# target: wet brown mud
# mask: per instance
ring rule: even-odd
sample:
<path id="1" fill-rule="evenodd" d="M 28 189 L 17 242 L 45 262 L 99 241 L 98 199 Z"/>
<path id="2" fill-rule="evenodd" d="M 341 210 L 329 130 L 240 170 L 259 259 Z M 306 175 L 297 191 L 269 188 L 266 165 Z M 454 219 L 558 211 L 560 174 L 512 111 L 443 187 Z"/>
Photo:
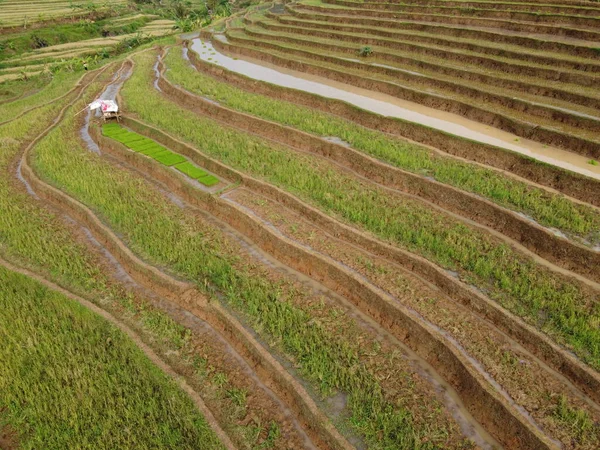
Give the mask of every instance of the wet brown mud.
<path id="1" fill-rule="evenodd" d="M 186 203 L 194 207 L 206 209 L 228 223 L 228 225 L 216 219 L 206 218 L 228 234 L 234 234 L 235 240 L 247 242 L 243 246 L 253 258 L 257 258 L 267 266 L 284 274 L 302 280 L 302 285 L 306 288 L 336 299 L 334 303 L 338 306 L 347 302 L 334 294 L 314 280 L 291 269 L 269 254 L 265 254 L 262 249 L 252 242 L 248 242 L 244 228 L 240 229 L 237 219 L 237 215 L 223 209 L 220 201 L 189 188 L 188 184 L 182 182 L 174 174 L 152 161 L 118 148 L 118 144 L 113 144 L 108 140 L 98 137 L 102 143 L 100 147 L 116 155 L 120 152 L 120 157 L 127 159 L 129 164 L 149 177 L 165 185 L 167 189 L 184 198 Z M 446 382 L 437 375 L 427 362 L 414 354 L 408 358 L 419 371 L 421 375 L 440 391 L 446 399 L 445 403 L 456 419 L 460 423 L 464 433 L 483 448 L 491 448 L 486 442 L 495 442 L 470 416 L 453 390 Z M 366 320 L 355 312 L 352 308 L 345 310 L 345 315 L 361 322 Z M 383 331 L 378 324 L 373 322 L 373 325 L 360 325 L 379 335 Z M 400 342 L 395 341 L 394 346 L 402 346 Z M 407 347 L 404 352 L 413 353 Z M 206 213 L 202 212 L 204 218 Z"/>
<path id="2" fill-rule="evenodd" d="M 509 12 L 522 11 L 532 11 L 531 2 L 521 4 L 517 3 L 501 2 L 460 1 L 414 0 L 410 4 L 423 7 L 472 8 L 477 9 L 511 11 Z M 570 6 L 564 2 L 559 5 L 553 5 L 543 0 L 544 4 L 535 5 L 535 11 L 546 14 L 558 14 L 580 16 L 588 16 L 596 17 L 600 16 L 600 11 L 594 3 L 586 2 L 579 2 L 580 6 L 578 7 L 576 2 Z M 363 2 L 340 0 L 324 0 L 324 3 L 341 5 L 351 7 L 359 7 L 367 9 L 396 11 L 402 4 L 402 2 L 396 1 L 382 2 Z"/>
<path id="3" fill-rule="evenodd" d="M 600 280 L 600 253 L 558 237 L 550 231 L 536 225 L 519 215 L 479 197 L 426 178 L 390 166 L 346 146 L 322 139 L 298 130 L 229 109 L 204 100 L 173 85 L 161 76 L 159 83 L 162 92 L 182 106 L 199 114 L 208 116 L 221 122 L 226 126 L 234 127 L 299 150 L 323 156 L 347 168 L 367 179 L 421 198 L 476 222 L 492 228 L 524 245 L 528 249 L 566 269 L 595 280 Z"/>
<path id="4" fill-rule="evenodd" d="M 544 25 L 487 19 L 465 18 L 449 16 L 440 16 L 424 14 L 405 14 L 397 20 L 393 19 L 394 13 L 385 18 L 386 14 L 377 11 L 328 8 L 314 5 L 294 4 L 294 6 L 286 5 L 287 10 L 296 17 L 312 20 L 324 20 L 330 22 L 391 28 L 412 29 L 416 31 L 437 30 L 438 33 L 459 37 L 487 40 L 499 43 L 515 44 L 534 49 L 562 53 L 595 59 L 600 58 L 597 52 L 593 50 L 594 42 L 600 40 L 600 33 L 595 31 Z M 559 39 L 553 40 L 547 38 L 553 36 L 568 38 L 573 40 Z M 539 37 L 529 37 L 524 34 L 539 35 Z"/>
<path id="5" fill-rule="evenodd" d="M 359 308 L 366 314 L 375 318 L 376 322 L 401 340 L 406 342 L 406 336 L 397 329 L 391 329 L 391 324 L 382 324 L 384 317 L 395 317 L 398 313 L 393 314 L 389 311 L 379 309 L 377 301 L 371 297 L 375 294 L 365 297 L 365 292 L 356 286 L 356 281 L 351 278 L 333 281 L 329 277 L 337 271 L 331 266 L 317 263 L 313 256 L 302 251 L 290 244 L 277 238 L 253 219 L 239 210 L 229 207 L 227 203 L 213 198 L 203 198 L 204 194 L 189 188 L 185 184 L 175 180 L 171 173 L 152 161 L 147 161 L 128 151 L 132 156 L 129 163 L 139 166 L 143 165 L 144 171 L 149 171 L 153 177 L 158 179 L 191 204 L 207 208 L 210 212 L 228 223 L 241 233 L 254 241 L 263 249 L 284 263 L 318 280 L 350 300 L 355 304 L 359 302 L 357 292 L 361 293 L 361 302 L 368 302 L 369 308 L 363 303 Z M 545 438 L 533 437 L 537 434 L 517 419 L 504 407 L 501 399 L 490 400 L 490 391 L 482 389 L 480 376 L 475 369 L 464 371 L 463 364 L 470 366 L 462 357 L 451 352 L 457 360 L 452 363 L 434 361 L 433 365 L 438 371 L 442 368 L 445 374 L 454 374 L 449 381 L 462 394 L 469 393 L 468 399 L 465 403 L 472 406 L 474 402 L 479 406 L 468 409 L 474 414 L 478 411 L 476 417 L 490 427 L 494 420 L 514 424 L 515 429 L 524 430 L 518 433 L 518 438 L 513 434 L 511 438 L 528 448 L 534 448 Z M 411 336 L 429 349 L 425 351 L 421 348 L 415 348 L 414 342 L 408 345 L 420 354 L 422 350 L 426 355 L 444 355 L 454 361 L 446 352 L 450 351 L 442 342 L 426 344 L 428 335 L 409 326 Z M 118 145 L 100 137 L 102 148 L 117 150 Z M 473 399 L 471 395 L 487 399 L 494 405 L 492 410 L 482 401 Z M 169 148 L 184 154 L 181 149 L 169 144 Z M 340 286 L 352 286 L 353 290 L 348 292 Z M 126 124 L 130 126 L 134 123 L 128 118 Z M 494 431 L 500 432 L 497 426 L 493 426 Z M 400 324 L 395 325 L 401 329 L 406 330 Z M 156 138 L 155 134 L 144 134 Z M 138 126 L 135 131 L 142 132 Z M 533 445 L 533 440 L 539 443 Z M 374 313 L 373 308 L 379 312 Z"/>
<path id="6" fill-rule="evenodd" d="M 197 56 L 195 52 L 189 52 L 190 61 L 199 70 L 221 80 L 248 91 L 270 96 L 274 98 L 299 104 L 341 117 L 371 129 L 399 136 L 454 156 L 477 162 L 509 172 L 538 184 L 549 187 L 585 202 L 600 206 L 600 183 L 590 178 L 546 164 L 541 164 L 533 159 L 503 148 L 463 138 L 413 122 L 385 116 L 362 109 L 346 102 L 306 92 L 256 80 L 204 61 Z M 231 50 L 235 52 L 235 48 L 225 43 L 216 41 L 215 45 L 221 49 Z"/>
<path id="7" fill-rule="evenodd" d="M 282 26 L 274 22 L 255 21 L 248 24 L 260 27 L 260 31 L 256 28 L 246 28 L 246 35 L 260 37 L 264 36 L 275 38 L 273 34 L 260 32 L 264 30 L 275 32 L 277 41 L 304 45 L 310 43 L 321 48 L 325 43 L 312 41 L 307 37 L 328 39 L 325 48 L 336 53 L 349 54 L 356 58 L 356 46 L 340 45 L 340 42 L 350 42 L 360 45 L 376 46 L 371 62 L 387 62 L 406 68 L 436 73 L 478 83 L 485 83 L 499 88 L 515 90 L 531 95 L 540 96 L 572 103 L 589 108 L 600 108 L 600 99 L 568 90 L 572 86 L 541 85 L 539 80 L 533 81 L 506 77 L 507 73 L 515 72 L 521 75 L 528 75 L 518 66 L 504 65 L 502 71 L 496 69 L 501 62 L 488 58 L 483 58 L 435 48 L 431 48 L 407 43 L 360 37 L 306 28 Z M 463 64 L 471 63 L 469 70 L 446 62 L 455 60 Z M 495 70 L 495 73 L 473 71 L 472 68 Z M 404 53 L 403 54 L 386 52 L 387 47 Z M 431 60 L 423 60 L 416 56 L 429 56 Z"/>
<path id="8" fill-rule="evenodd" d="M 565 132 L 557 127 L 561 125 L 549 123 L 543 126 L 509 115 L 504 111 L 493 110 L 492 105 L 487 109 L 459 98 L 455 98 L 439 93 L 431 93 L 389 81 L 369 77 L 355 69 L 359 63 L 340 59 L 334 63 L 352 70 L 346 71 L 332 67 L 332 57 L 281 46 L 268 42 L 245 39 L 239 36 L 228 35 L 230 45 L 235 46 L 235 53 L 289 69 L 321 77 L 352 86 L 389 95 L 396 98 L 453 114 L 499 129 L 523 138 L 576 153 L 586 158 L 600 159 L 600 141 L 592 140 L 587 134 L 596 136 L 591 130 L 586 130 L 586 134 L 576 134 L 567 128 Z M 519 108 L 526 108 L 525 113 L 531 109 L 549 115 L 549 110 L 541 105 L 526 104 L 522 102 L 512 101 L 515 106 L 520 103 Z M 571 114 L 553 109 L 551 114 L 553 118 L 564 120 Z M 385 67 L 375 66 L 365 68 L 370 70 L 399 72 Z M 460 84 L 460 91 L 473 91 Z M 301 56 L 302 60 L 292 59 L 289 55 Z M 592 128 L 596 129 L 595 120 L 590 118 Z M 326 66 L 312 62 L 316 60 L 330 65 Z M 415 75 L 405 73 L 400 77 L 414 77 Z M 491 99 L 491 94 L 483 94 L 486 99 Z M 439 80 L 435 80 L 436 85 L 444 84 Z M 572 117 L 573 124 L 577 122 L 576 118 Z M 582 125 L 588 119 L 581 121 Z"/>
<path id="9" fill-rule="evenodd" d="M 493 57 L 519 64 L 518 71 L 524 71 L 532 76 L 540 75 L 549 79 L 579 84 L 586 86 L 594 86 L 597 81 L 596 74 L 600 72 L 600 64 L 580 59 L 575 60 L 563 55 L 555 55 L 551 53 L 537 52 L 533 53 L 517 46 L 507 49 L 498 46 L 486 45 L 485 41 L 466 40 L 460 37 L 446 36 L 441 37 L 437 34 L 415 33 L 410 30 L 389 29 L 366 26 L 358 28 L 353 26 L 299 18 L 292 16 L 267 13 L 266 17 L 275 20 L 283 25 L 287 25 L 319 30 L 335 31 L 349 33 L 367 39 L 371 37 L 384 38 L 390 41 L 384 45 L 394 48 L 395 41 L 407 40 L 411 43 L 418 43 L 442 47 L 446 47 L 449 52 L 460 50 L 471 52 L 480 55 L 490 55 L 486 58 L 497 65 L 503 62 L 489 57 Z"/>
<path id="10" fill-rule="evenodd" d="M 383 17 L 397 17 L 401 19 L 405 13 L 415 13 L 445 15 L 452 17 L 461 17 L 465 16 L 484 19 L 501 19 L 501 21 L 491 21 L 500 24 L 511 21 L 526 22 L 529 27 L 537 25 L 563 25 L 570 28 L 594 29 L 600 27 L 600 21 L 592 15 L 588 16 L 582 16 L 576 13 L 572 14 L 563 11 L 559 14 L 553 14 L 538 10 L 528 10 L 514 11 L 509 8 L 503 9 L 490 9 L 476 4 L 468 8 L 462 6 L 456 7 L 449 5 L 440 6 L 436 5 L 397 5 L 384 4 L 382 8 L 380 3 L 362 3 L 354 1 L 336 0 L 323 0 L 324 4 L 338 5 L 353 10 L 359 9 L 365 11 L 383 13 Z M 600 11 L 596 10 L 597 15 Z"/>
<path id="11" fill-rule="evenodd" d="M 51 125 L 27 146 L 20 160 L 24 179 L 29 183 L 41 199 L 60 211 L 65 211 L 78 222 L 89 229 L 97 242 L 114 256 L 127 273 L 137 283 L 159 296 L 174 302 L 192 314 L 202 319 L 225 336 L 239 354 L 243 355 L 253 369 L 260 368 L 261 379 L 265 380 L 264 384 L 277 392 L 279 397 L 291 401 L 296 400 L 293 411 L 300 407 L 312 412 L 313 422 L 311 433 L 316 442 L 320 442 L 318 435 L 324 427 L 328 427 L 328 420 L 321 416 L 309 396 L 304 391 L 254 338 L 245 331 L 239 322 L 217 304 L 212 304 L 207 309 L 208 301 L 190 285 L 165 274 L 135 257 L 127 247 L 123 245 L 110 229 L 103 225 L 88 208 L 47 184 L 37 177 L 29 165 L 30 152 L 36 143 L 58 124 L 70 105 L 66 105 Z M 83 88 L 71 104 L 78 100 L 84 92 Z M 335 435 L 335 430 L 329 430 L 328 435 Z M 279 390 L 283 378 L 285 388 Z M 319 448 L 330 448 L 322 443 Z M 345 448 L 333 445 L 331 448 Z"/>
<path id="12" fill-rule="evenodd" d="M 392 261 L 434 284 L 453 299 L 468 306 L 518 341 L 526 348 L 553 368 L 563 374 L 588 395 L 596 399 L 600 385 L 600 376 L 571 355 L 552 342 L 545 336 L 477 291 L 467 286 L 441 269 L 424 259 L 378 241 L 337 221 L 306 204 L 284 191 L 238 172 L 200 153 L 191 147 L 153 128 L 128 118 L 125 123 L 137 132 L 147 135 L 177 152 L 185 155 L 199 164 L 207 167 L 214 172 L 235 182 L 239 182 L 253 191 L 266 196 L 299 213 L 316 225 L 325 229 L 351 244 L 359 246 L 372 253 Z M 197 192 L 188 191 L 194 198 L 201 194 Z M 259 238 L 251 238 L 257 243 Z M 290 258 L 283 254 L 281 258 Z M 222 219 L 227 221 L 227 216 Z M 288 262 L 293 266 L 293 261 Z"/>
<path id="13" fill-rule="evenodd" d="M 447 298 L 433 287 L 414 277 L 403 269 L 348 244 L 323 230 L 316 228 L 300 216 L 263 196 L 240 188 L 225 195 L 228 200 L 258 216 L 264 225 L 272 228 L 307 249 L 333 259 L 337 265 L 341 265 L 361 279 L 384 291 L 396 302 L 403 304 L 420 316 L 472 360 L 485 373 L 490 374 L 485 378 L 500 392 L 505 392 L 508 401 L 515 399 L 517 409 L 526 416 L 530 413 L 545 430 L 571 448 L 571 430 L 557 423 L 552 414 L 557 396 L 566 394 L 577 407 L 588 411 L 591 417 L 600 417 L 600 407 L 581 393 L 567 380 L 544 364 L 507 336 L 469 310 Z M 585 446 L 593 449 L 594 431 Z"/>

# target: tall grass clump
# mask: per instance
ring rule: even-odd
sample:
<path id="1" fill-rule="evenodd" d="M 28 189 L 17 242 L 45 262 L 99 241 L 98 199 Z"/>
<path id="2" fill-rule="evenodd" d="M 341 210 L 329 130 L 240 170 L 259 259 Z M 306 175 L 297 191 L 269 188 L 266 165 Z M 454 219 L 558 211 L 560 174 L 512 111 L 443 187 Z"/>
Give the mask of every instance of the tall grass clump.
<path id="1" fill-rule="evenodd" d="M 46 179 L 90 207 L 125 240 L 130 247 L 144 258 L 179 275 L 195 281 L 204 292 L 216 299 L 216 295 L 244 316 L 251 325 L 270 341 L 278 344 L 290 357 L 303 375 L 317 386 L 324 396 L 338 389 L 350 395 L 351 421 L 373 448 L 433 448 L 444 444 L 448 438 L 447 422 L 441 419 L 425 424 L 414 418 L 401 399 L 390 401 L 371 372 L 360 363 L 360 349 L 353 340 L 347 341 L 312 319 L 309 308 L 303 309 L 294 303 L 295 290 L 271 279 L 243 261 L 220 232 L 186 213 L 168 201 L 144 180 L 82 149 L 77 139 L 73 119 L 68 118 L 35 148 L 35 169 Z M 442 407 L 433 403 L 425 405 L 430 418 L 439 415 Z"/>
<path id="2" fill-rule="evenodd" d="M 18 431 L 18 443 L 24 448 L 188 448 L 219 449 L 223 447 L 191 400 L 137 348 L 135 344 L 117 328 L 80 305 L 26 277 L 0 268 L 0 361 L 0 424 Z"/>
<path id="3" fill-rule="evenodd" d="M 189 142 L 205 153 L 232 167 L 267 181 L 288 191 L 341 220 L 359 227 L 386 241 L 421 255 L 448 269 L 459 271 L 464 279 L 480 288 L 506 308 L 568 346 L 593 367 L 600 368 L 600 330 L 597 326 L 600 315 L 600 304 L 597 297 L 582 291 L 578 286 L 560 278 L 534 261 L 516 252 L 508 245 L 449 216 L 428 208 L 420 203 L 364 182 L 317 157 L 291 151 L 241 132 L 223 127 L 214 121 L 200 116 L 191 116 L 189 112 L 164 99 L 156 91 L 149 91 L 151 80 L 151 54 L 138 58 L 141 67 L 126 84 L 122 92 L 128 107 L 147 122 Z"/>
<path id="4" fill-rule="evenodd" d="M 399 168 L 415 173 L 432 177 L 441 182 L 484 197 L 504 207 L 527 214 L 544 226 L 557 228 L 569 234 L 573 234 L 594 241 L 600 239 L 600 214 L 594 209 L 504 175 L 499 172 L 440 155 L 427 148 L 362 127 L 346 120 L 299 105 L 262 95 L 250 93 L 215 79 L 192 68 L 177 51 L 170 51 L 165 60 L 170 70 L 165 73 L 168 79 L 193 93 L 210 98 L 228 107 L 323 137 L 337 137 L 347 142 L 354 148 Z"/>

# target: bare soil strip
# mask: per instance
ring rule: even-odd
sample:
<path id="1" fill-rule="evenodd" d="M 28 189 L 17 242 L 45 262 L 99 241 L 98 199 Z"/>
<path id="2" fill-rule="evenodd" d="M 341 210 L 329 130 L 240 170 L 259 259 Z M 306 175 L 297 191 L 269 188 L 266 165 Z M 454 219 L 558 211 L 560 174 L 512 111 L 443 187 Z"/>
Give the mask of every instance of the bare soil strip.
<path id="1" fill-rule="evenodd" d="M 488 226 L 517 241 L 534 252 L 566 269 L 595 280 L 600 280 L 600 253 L 558 237 L 551 232 L 528 221 L 517 214 L 481 198 L 437 182 L 390 166 L 350 148 L 314 136 L 298 130 L 229 109 L 189 93 L 173 85 L 161 76 L 158 83 L 161 91 L 182 106 L 198 114 L 208 115 L 226 125 L 240 129 L 280 143 L 294 149 L 317 154 L 329 158 L 365 178 L 419 197 L 476 222 Z M 161 74 L 166 68 L 161 64 Z"/>
<path id="2" fill-rule="evenodd" d="M 304 105 L 352 121 L 368 128 L 395 135 L 432 147 L 445 153 L 509 172 L 540 185 L 548 187 L 585 202 L 600 207 L 600 182 L 559 168 L 540 163 L 511 151 L 465 139 L 411 122 L 389 118 L 360 109 L 344 102 L 325 98 L 305 92 L 281 87 L 246 77 L 203 61 L 192 52 L 188 52 L 191 62 L 197 69 L 218 79 L 223 80 L 245 90 Z M 220 41 L 214 41 L 214 46 L 222 50 L 235 52 L 236 48 Z"/>
<path id="3" fill-rule="evenodd" d="M 571 444 L 570 430 L 559 428 L 553 419 L 551 401 L 562 395 L 570 396 L 573 402 L 593 416 L 599 417 L 600 407 L 582 394 L 563 377 L 548 367 L 489 323 L 480 319 L 471 311 L 461 306 L 411 275 L 397 265 L 384 261 L 353 246 L 312 225 L 302 217 L 279 204 L 253 192 L 240 188 L 222 196 L 243 210 L 260 218 L 264 227 L 269 227 L 308 250 L 315 252 L 354 273 L 356 277 L 387 293 L 395 302 L 403 304 L 429 322 L 431 326 L 436 327 L 453 343 L 479 361 L 492 378 L 491 383 L 498 382 L 516 402 L 530 412 L 537 422 L 544 425 L 545 430 L 561 440 L 568 448 Z M 592 449 L 599 436 L 592 432 L 588 444 Z M 355 288 L 343 284 L 339 289 L 348 291 Z"/>
<path id="4" fill-rule="evenodd" d="M 325 44 L 327 49 L 338 53 L 356 56 L 358 47 L 349 45 L 340 45 L 340 41 L 349 41 L 359 45 L 372 45 L 374 54 L 367 62 L 379 64 L 388 63 L 400 68 L 422 70 L 429 74 L 433 72 L 441 75 L 455 77 L 462 80 L 483 83 L 500 88 L 520 91 L 526 94 L 545 97 L 550 103 L 553 99 L 583 106 L 590 110 L 600 108 L 600 98 L 583 94 L 581 86 L 571 85 L 559 85 L 554 82 L 542 85 L 538 79 L 520 76 L 519 78 L 507 77 L 506 72 L 496 71 L 481 71 L 482 67 L 491 60 L 484 58 L 477 59 L 478 63 L 462 68 L 468 60 L 467 55 L 444 50 L 397 42 L 395 52 L 388 51 L 385 44 L 391 44 L 383 40 L 353 36 L 305 28 L 283 26 L 271 21 L 253 20 L 249 18 L 244 21 L 254 28 L 245 28 L 245 34 L 259 38 L 268 36 L 282 42 L 304 45 L 311 42 L 320 47 Z M 448 56 L 459 56 L 462 65 L 448 63 Z M 494 65 L 498 65 L 499 61 L 491 61 Z M 407 54 L 401 49 L 409 50 Z M 428 59 L 421 58 L 431 55 Z M 306 36 L 313 38 L 311 41 Z M 384 44 L 383 48 L 378 46 Z"/>
<path id="5" fill-rule="evenodd" d="M 435 33 L 419 32 L 412 30 L 390 29 L 368 26 L 357 27 L 349 25 L 330 23 L 313 19 L 303 19 L 292 16 L 267 12 L 266 17 L 285 25 L 348 33 L 367 39 L 371 37 L 384 38 L 393 41 L 407 40 L 411 42 L 446 47 L 448 51 L 462 50 L 480 55 L 485 55 L 489 60 L 493 56 L 492 62 L 499 60 L 506 63 L 518 64 L 519 68 L 512 71 L 524 71 L 534 76 L 541 74 L 550 79 L 561 80 L 567 82 L 580 83 L 586 86 L 593 86 L 600 70 L 600 64 L 578 57 L 533 50 L 515 45 L 498 44 L 472 39 L 466 39 L 459 36 L 441 36 Z M 386 44 L 392 48 L 394 43 Z"/>
<path id="6" fill-rule="evenodd" d="M 286 409 L 284 405 L 272 392 L 267 386 L 254 375 L 250 374 L 245 380 L 246 383 L 253 378 L 267 395 L 273 400 L 261 400 L 261 393 L 251 389 L 254 402 L 263 404 L 273 414 L 276 409 L 281 408 L 283 415 L 279 418 L 282 425 L 282 432 L 289 437 L 288 442 L 291 448 L 312 448 L 312 444 L 306 442 L 302 445 L 297 443 L 303 440 L 298 438 L 303 433 L 297 433 L 295 420 Z M 108 265 L 119 265 L 116 269 L 119 274 L 124 275 L 135 285 L 136 290 L 143 289 L 144 293 L 151 293 L 152 297 L 158 295 L 164 298 L 173 293 L 177 292 L 177 288 L 188 286 L 168 277 L 167 289 L 162 284 L 151 281 L 146 285 L 138 284 L 139 278 L 134 281 L 128 275 L 140 273 L 127 266 L 121 266 L 106 247 L 102 246 L 89 232 L 89 228 L 85 228 L 88 234 L 87 238 L 93 240 L 93 246 L 101 246 L 102 251 L 113 259 Z M 99 71 L 91 72 L 83 76 L 76 86 L 70 92 L 80 89 L 79 95 L 63 108 L 52 124 L 26 147 L 25 153 L 26 153 L 44 136 L 55 126 L 59 123 L 67 110 L 84 92 L 85 87 L 88 86 L 108 69 L 110 65 Z M 19 164 L 15 164 L 20 178 L 26 185 L 27 191 L 36 198 L 39 198 L 31 186 L 35 183 L 29 183 L 20 175 L 23 168 L 23 160 L 21 159 Z M 115 80 L 123 72 L 131 69 L 131 63 L 126 61 L 117 72 Z M 235 371 L 231 376 L 234 380 L 238 375 L 245 377 L 244 372 L 244 368 Z M 55 203 L 51 203 L 46 206 L 55 208 L 59 212 L 66 211 Z M 156 275 L 160 280 L 162 273 L 153 268 L 149 272 Z M 224 351 L 229 354 L 233 354 L 235 350 L 228 346 Z M 226 361 L 224 355 L 219 355 L 224 365 L 232 364 Z M 184 306 L 189 306 L 186 302 L 190 300 L 188 297 L 183 298 Z M 178 304 L 182 304 L 182 299 L 178 297 L 179 303 Z M 215 328 L 211 328 L 213 334 L 216 333 Z M 244 361 L 248 370 L 252 370 Z M 268 403 L 274 400 L 274 405 Z M 254 420 L 261 420 L 257 416 Z M 225 313 L 226 319 L 228 318 L 227 313 Z M 214 341 L 209 344 L 213 345 Z M 37 190 L 38 185 L 35 185 Z M 239 361 L 234 364 L 239 364 Z"/>
<path id="7" fill-rule="evenodd" d="M 236 448 L 227 435 L 222 429 L 202 399 L 194 389 L 152 350 L 134 331 L 109 313 L 92 303 L 68 291 L 40 276 L 28 270 L 16 267 L 4 260 L 0 258 L 0 265 L 11 271 L 16 272 L 34 279 L 48 288 L 54 290 L 85 307 L 109 322 L 127 335 L 135 344 L 155 365 L 172 378 L 187 395 L 191 398 L 206 420 L 209 425 L 226 448 L 230 450 L 235 450 Z"/>
<path id="8" fill-rule="evenodd" d="M 600 57 L 593 47 L 595 41 L 599 40 L 599 32 L 592 31 L 546 26 L 523 24 L 516 22 L 506 22 L 481 19 L 467 19 L 444 16 L 424 15 L 410 15 L 406 21 L 389 19 L 379 19 L 380 13 L 369 15 L 369 11 L 357 10 L 353 15 L 351 10 L 342 8 L 338 9 L 298 3 L 293 6 L 286 5 L 286 9 L 295 17 L 313 20 L 324 20 L 329 22 L 390 28 L 412 29 L 421 31 L 434 30 L 441 34 L 515 44 L 534 49 L 563 53 L 596 59 Z M 559 37 L 555 39 L 542 39 L 527 37 L 533 33 L 546 34 Z M 562 36 L 572 38 L 572 42 L 558 38 Z M 502 26 L 504 29 L 493 28 Z"/>
<path id="9" fill-rule="evenodd" d="M 532 5 L 531 2 L 527 3 L 492 2 L 486 1 L 464 1 L 412 0 L 411 5 L 422 7 L 464 8 L 468 8 L 488 10 L 497 10 L 513 12 L 518 11 L 525 11 L 530 12 L 534 7 L 537 12 L 548 14 L 559 14 L 580 16 L 584 16 L 588 15 L 594 17 L 600 16 L 600 12 L 597 7 L 593 2 L 579 2 L 580 6 L 576 3 L 572 5 L 553 5 L 543 0 L 545 4 Z M 353 7 L 361 7 L 366 9 L 385 10 L 395 11 L 405 6 L 400 2 L 395 2 L 391 1 L 387 2 L 382 1 L 374 2 L 363 2 L 340 0 L 324 0 L 324 3 Z"/>

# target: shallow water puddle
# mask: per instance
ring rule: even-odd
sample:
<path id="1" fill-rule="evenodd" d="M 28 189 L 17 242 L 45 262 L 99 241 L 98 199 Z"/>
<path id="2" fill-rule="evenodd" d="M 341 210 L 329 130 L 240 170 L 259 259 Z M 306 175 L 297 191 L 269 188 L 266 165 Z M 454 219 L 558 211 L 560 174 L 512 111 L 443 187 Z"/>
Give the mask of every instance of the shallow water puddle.
<path id="1" fill-rule="evenodd" d="M 482 143 L 496 146 L 528 156 L 537 160 L 594 178 L 600 179 L 600 167 L 588 164 L 589 159 L 571 152 L 518 137 L 514 135 L 459 116 L 430 108 L 414 103 L 398 99 L 391 96 L 333 81 L 323 77 L 309 75 L 302 72 L 290 70 L 249 58 L 240 59 L 227 56 L 214 48 L 211 42 L 198 38 L 191 40 L 190 48 L 203 60 L 223 67 L 229 70 L 257 80 L 268 82 L 283 87 L 295 89 L 346 102 L 372 112 L 385 116 L 397 118 L 420 124 Z M 226 42 L 226 36 L 216 34 L 216 39 Z"/>

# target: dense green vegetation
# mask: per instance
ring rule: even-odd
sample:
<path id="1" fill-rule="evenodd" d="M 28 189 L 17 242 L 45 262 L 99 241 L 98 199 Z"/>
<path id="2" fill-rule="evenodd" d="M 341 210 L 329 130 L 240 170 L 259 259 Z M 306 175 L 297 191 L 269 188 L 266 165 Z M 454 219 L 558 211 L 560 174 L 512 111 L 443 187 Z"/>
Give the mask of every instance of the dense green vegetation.
<path id="1" fill-rule="evenodd" d="M 182 57 L 180 52 L 170 51 L 166 58 L 166 63 L 172 70 L 165 72 L 168 79 L 190 91 L 212 99 L 231 108 L 324 137 L 337 137 L 348 143 L 354 148 L 410 172 L 432 177 L 439 181 L 487 198 L 502 206 L 527 214 L 543 225 L 557 228 L 567 233 L 574 234 L 596 241 L 600 238 L 600 214 L 594 209 L 503 175 L 496 171 L 440 155 L 422 146 L 398 139 L 357 125 L 340 118 L 305 107 L 265 96 L 247 92 L 194 70 Z"/>
<path id="2" fill-rule="evenodd" d="M 130 149 L 150 157 L 168 167 L 173 166 L 178 170 L 190 177 L 207 186 L 212 186 L 220 182 L 217 178 L 191 163 L 184 157 L 165 148 L 154 141 L 138 134 L 125 129 L 116 123 L 103 124 L 102 130 L 103 134 L 122 143 Z"/>
<path id="3" fill-rule="evenodd" d="M 325 211 L 351 224 L 357 225 L 382 239 L 421 255 L 448 269 L 459 271 L 463 277 L 483 290 L 500 304 L 570 347 L 593 367 L 600 368 L 600 330 L 596 325 L 600 319 L 599 302 L 590 298 L 575 285 L 563 280 L 534 262 L 517 253 L 509 246 L 446 215 L 434 211 L 421 204 L 359 180 L 312 156 L 292 152 L 241 132 L 225 128 L 211 120 L 200 116 L 190 117 L 189 112 L 164 99 L 156 91 L 150 91 L 152 56 L 145 55 L 138 59 L 141 67 L 126 84 L 122 93 L 129 108 L 137 113 L 143 120 L 191 143 L 205 153 L 237 169 L 258 177 L 283 188 Z"/>
<path id="4" fill-rule="evenodd" d="M 190 399 L 138 349 L 132 341 L 118 329 L 78 304 L 24 276 L 12 273 L 0 267 L 0 360 L 0 427 L 7 424 L 19 431 L 18 441 L 23 448 L 150 448 L 223 448 Z"/>
<path id="5" fill-rule="evenodd" d="M 196 380 L 197 387 L 205 389 L 214 404 L 223 411 L 225 429 L 247 448 L 266 443 L 264 448 L 270 448 L 276 440 L 273 434 L 278 428 L 277 422 L 243 425 L 238 423 L 246 416 L 246 403 L 239 400 L 234 401 L 229 392 L 244 392 L 211 365 L 211 360 L 205 358 L 205 349 L 197 349 L 190 332 L 147 302 L 136 298 L 111 283 L 106 274 L 84 245 L 77 240 L 61 218 L 43 207 L 24 192 L 15 189 L 11 164 L 22 145 L 41 131 L 54 120 L 62 106 L 74 99 L 73 95 L 32 111 L 17 119 L 0 126 L 0 170 L 5 175 L 0 177 L 0 254 L 2 258 L 30 268 L 74 292 L 90 297 L 104 308 L 125 319 L 136 329 L 170 355 L 174 363 L 187 365 Z M 37 95 L 37 101 L 22 99 L 29 107 L 44 104 L 66 92 L 80 75 L 61 79 L 60 90 L 53 86 L 46 86 Z M 29 425 L 25 422 L 13 424 L 12 428 L 19 434 Z M 7 420 L 0 411 L 0 429 Z M 13 106 L 17 111 L 23 109 L 23 105 L 16 102 Z M 106 428 L 108 434 L 114 429 Z M 70 361 L 67 354 L 64 361 Z"/>
<path id="6" fill-rule="evenodd" d="M 245 315 L 255 329 L 267 334 L 289 354 L 304 375 L 317 384 L 325 396 L 338 389 L 350 393 L 351 422 L 374 448 L 431 448 L 443 444 L 449 435 L 442 420 L 422 424 L 415 420 L 399 399 L 389 402 L 371 373 L 362 366 L 359 359 L 360 348 L 356 342 L 344 340 L 329 329 L 313 321 L 309 312 L 293 303 L 294 291 L 288 292 L 286 287 L 252 271 L 229 247 L 222 235 L 211 227 L 185 215 L 178 207 L 164 200 L 148 183 L 84 150 L 78 142 L 71 118 L 68 114 L 66 119 L 35 148 L 35 169 L 62 189 L 91 207 L 137 252 L 146 259 L 197 282 L 199 287 L 210 295 L 219 292 L 227 303 Z M 423 405 L 433 417 L 439 414 L 439 405 Z M 144 60 L 151 63 L 151 54 Z M 82 108 L 78 103 L 73 109 Z M 338 321 L 347 322 L 342 316 Z"/>

